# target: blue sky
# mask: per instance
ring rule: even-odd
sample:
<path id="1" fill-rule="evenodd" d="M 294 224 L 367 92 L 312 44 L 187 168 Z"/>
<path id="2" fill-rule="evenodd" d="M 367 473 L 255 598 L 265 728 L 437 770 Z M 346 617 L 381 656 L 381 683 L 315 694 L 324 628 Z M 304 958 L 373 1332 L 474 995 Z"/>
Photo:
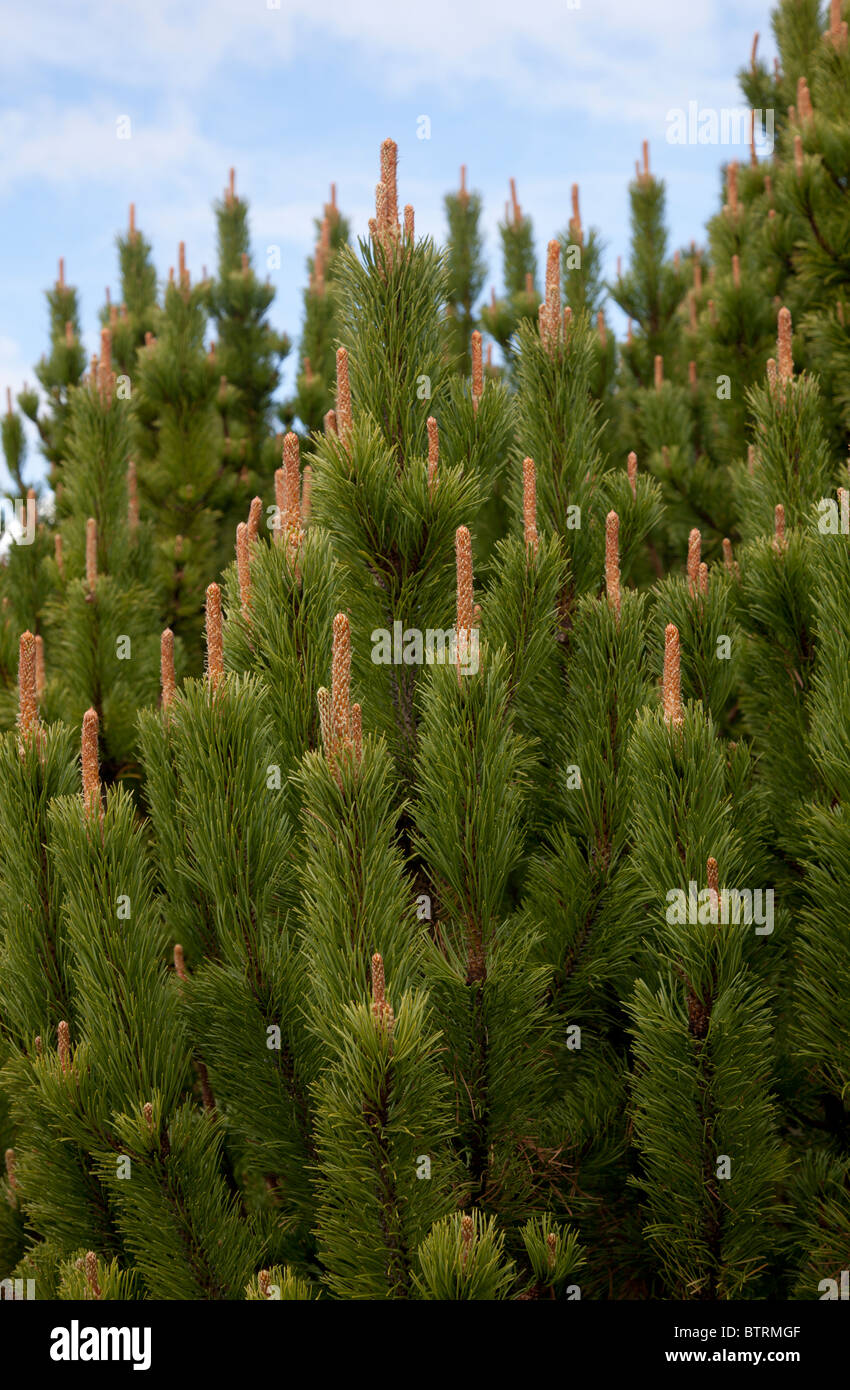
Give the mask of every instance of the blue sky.
<path id="1" fill-rule="evenodd" d="M 215 228 L 211 205 L 235 164 L 238 192 L 249 201 L 256 268 L 265 273 L 267 247 L 281 247 L 272 320 L 298 339 L 305 260 L 313 241 L 313 221 L 336 181 L 339 205 L 362 235 L 373 207 L 380 141 L 390 134 L 399 143 L 399 200 L 415 205 L 417 234 L 444 235 L 443 197 L 467 164 L 469 185 L 483 194 L 490 284 L 502 284 L 497 227 L 513 174 L 522 206 L 533 218 L 539 253 L 568 220 L 571 183 L 579 183 L 584 226 L 598 226 L 607 244 L 608 272 L 628 253 L 628 185 L 643 137 L 650 139 L 652 168 L 667 181 L 672 245 L 696 240 L 718 204 L 720 163 L 747 151 L 667 142 L 668 112 L 696 100 L 701 110 L 741 106 L 735 72 L 748 62 L 753 33 L 761 30 L 760 55 L 773 59 L 767 0 L 491 0 L 485 5 L 469 0 L 278 0 L 140 0 L 45 0 L 25 8 L 14 0 L 0 0 L 0 199 L 0 388 L 19 388 L 46 346 L 45 288 L 55 280 L 59 255 L 80 294 L 85 342 L 94 351 L 99 310 L 107 283 L 116 288 L 115 232 L 126 225 L 128 203 L 135 200 L 138 224 L 153 243 L 158 273 L 165 278 L 182 239 L 193 276 L 215 265 Z M 416 138 L 422 115 L 430 117 L 430 140 Z M 121 117 L 130 117 L 130 139 L 116 135 Z M 42 473 L 35 449 L 29 470 Z"/>

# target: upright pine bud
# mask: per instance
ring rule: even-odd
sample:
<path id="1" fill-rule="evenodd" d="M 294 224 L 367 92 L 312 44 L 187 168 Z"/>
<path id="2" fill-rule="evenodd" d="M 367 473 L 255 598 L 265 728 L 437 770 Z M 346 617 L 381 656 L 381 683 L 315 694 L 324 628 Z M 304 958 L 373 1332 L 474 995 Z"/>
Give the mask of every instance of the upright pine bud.
<path id="1" fill-rule="evenodd" d="M 621 612 L 619 549 L 619 519 L 616 511 L 610 510 L 606 518 L 605 571 L 606 594 L 608 603 L 619 621 Z"/>
<path id="2" fill-rule="evenodd" d="M 340 438 L 346 444 L 352 425 L 352 413 L 348 366 L 348 357 L 347 350 L 341 346 L 336 353 L 337 381 L 337 395 L 336 420 Z"/>
<path id="3" fill-rule="evenodd" d="M 237 570 L 243 619 L 248 620 L 250 616 L 251 598 L 250 550 L 248 536 L 248 527 L 244 522 L 237 525 L 236 545 Z"/>
<path id="4" fill-rule="evenodd" d="M 385 997 L 385 977 L 383 961 L 379 953 L 375 953 L 372 957 L 372 1013 L 378 1027 L 391 1031 L 394 1023 L 393 1011 Z"/>
<path id="5" fill-rule="evenodd" d="M 344 747 L 348 743 L 350 726 L 350 688 L 351 654 L 350 626 L 348 616 L 339 612 L 335 617 L 333 623 L 331 710 L 332 736 L 335 749 Z"/>
<path id="6" fill-rule="evenodd" d="M 732 267 L 733 285 L 736 290 L 740 290 L 741 285 L 740 268 L 740 259 L 737 254 L 732 256 Z"/>
<path id="7" fill-rule="evenodd" d="M 727 537 L 723 539 L 722 546 L 725 566 L 727 570 L 737 582 L 740 578 L 739 568 L 734 557 L 732 545 L 730 539 Z"/>
<path id="8" fill-rule="evenodd" d="M 331 409 L 324 415 L 324 428 L 326 434 L 331 434 L 338 437 L 337 418 L 335 410 Z"/>
<path id="9" fill-rule="evenodd" d="M 780 551 L 784 548 L 785 542 L 785 510 L 782 504 L 775 505 L 775 525 L 773 545 L 776 551 Z"/>
<path id="10" fill-rule="evenodd" d="M 539 314 L 541 337 L 551 356 L 558 340 L 561 320 L 560 242 L 554 238 L 548 242 L 545 282 L 545 299 Z"/>
<path id="11" fill-rule="evenodd" d="M 206 646 L 207 650 L 206 677 L 211 688 L 215 690 L 224 674 L 222 617 L 221 602 L 221 591 L 218 583 L 212 583 L 206 589 Z"/>
<path id="12" fill-rule="evenodd" d="M 388 227 L 392 233 L 397 229 L 398 225 L 397 166 L 397 158 L 398 154 L 396 142 L 389 138 L 384 140 L 381 146 L 381 180 L 386 191 L 386 214 Z"/>
<path id="13" fill-rule="evenodd" d="M 175 943 L 173 956 L 175 972 L 180 980 L 185 982 L 189 978 L 186 968 L 183 948 L 180 943 Z"/>
<path id="14" fill-rule="evenodd" d="M 684 716 L 681 695 L 680 646 L 678 629 L 672 624 L 668 624 L 665 630 L 665 648 L 662 687 L 662 703 L 665 722 L 677 728 L 683 723 Z"/>
<path id="15" fill-rule="evenodd" d="M 246 523 L 247 531 L 247 538 L 249 546 L 258 540 L 263 508 L 262 499 L 259 497 L 254 497 L 250 505 L 248 518 Z"/>
<path id="16" fill-rule="evenodd" d="M 637 454 L 633 451 L 629 453 L 627 461 L 627 474 L 633 497 L 636 499 L 637 465 Z"/>
<path id="17" fill-rule="evenodd" d="M 97 580 L 97 525 L 95 519 L 90 517 L 87 521 L 86 528 L 86 583 L 89 594 L 94 594 Z"/>
<path id="18" fill-rule="evenodd" d="M 437 475 L 439 456 L 439 436 L 437 420 L 430 415 L 427 420 L 428 450 L 427 481 L 429 494 L 431 494 L 437 483 Z"/>
<path id="19" fill-rule="evenodd" d="M 687 562 L 687 573 L 689 589 L 692 594 L 696 594 L 698 581 L 701 551 L 701 534 L 698 528 L 693 528 L 689 535 Z"/>
<path id="20" fill-rule="evenodd" d="M 465 663 L 469 647 L 470 636 L 474 621 L 474 600 L 471 536 L 467 526 L 459 526 L 456 531 L 456 564 L 457 586 L 456 629 L 458 668 L 458 677 L 460 678 L 461 664 Z"/>
<path id="21" fill-rule="evenodd" d="M 64 567 L 63 548 L 62 535 L 57 532 L 54 539 L 54 556 L 60 578 L 64 579 L 65 575 Z"/>
<path id="22" fill-rule="evenodd" d="M 37 683 L 36 668 L 36 640 L 31 631 L 27 630 L 20 637 L 19 648 L 18 686 L 19 690 L 19 729 L 23 743 L 28 743 L 38 726 Z"/>
<path id="23" fill-rule="evenodd" d="M 655 390 L 659 391 L 663 384 L 664 379 L 663 370 L 663 356 L 657 354 L 654 359 L 654 382 Z"/>
<path id="24" fill-rule="evenodd" d="M 536 521 L 536 470 L 534 462 L 529 456 L 523 460 L 523 505 L 524 539 L 526 550 L 531 550 L 533 554 L 537 554 L 538 544 L 538 535 Z"/>
<path id="25" fill-rule="evenodd" d="M 793 379 L 792 323 L 790 311 L 784 307 L 779 310 L 778 321 L 778 335 L 777 352 L 779 379 L 781 384 L 785 384 Z"/>
<path id="26" fill-rule="evenodd" d="M 404 206 L 404 236 L 410 246 L 414 245 L 415 237 L 415 219 L 414 208 L 410 203 Z"/>
<path id="27" fill-rule="evenodd" d="M 57 1047 L 60 1066 L 63 1074 L 67 1074 L 70 1069 L 71 1061 L 71 1049 L 70 1030 L 67 1021 L 59 1021 L 57 1029 Z"/>
<path id="28" fill-rule="evenodd" d="M 699 566 L 698 581 L 698 586 L 699 592 L 703 595 L 707 595 L 708 591 L 708 567 L 706 562 L 701 562 Z"/>
<path id="29" fill-rule="evenodd" d="M 85 1266 L 86 1280 L 91 1296 L 95 1299 L 100 1299 L 103 1297 L 102 1290 L 99 1284 L 98 1277 L 97 1259 L 96 1254 L 92 1251 L 87 1251 L 85 1258 Z"/>
<path id="30" fill-rule="evenodd" d="M 82 773 L 82 794 L 86 813 L 92 815 L 96 812 L 102 815 L 98 752 L 98 741 L 99 721 L 97 712 L 91 707 L 84 715 L 82 726 L 81 757 Z"/>
<path id="31" fill-rule="evenodd" d="M 711 906 L 716 910 L 719 905 L 719 877 L 717 861 L 712 857 L 707 858 L 707 882 L 711 897 L 710 898 Z"/>
<path id="32" fill-rule="evenodd" d="M 477 412 L 480 399 L 483 394 L 483 371 L 482 348 L 482 334 L 476 329 L 472 334 L 471 345 L 472 371 L 472 396 L 474 413 Z"/>
<path id="33" fill-rule="evenodd" d="M 41 635 L 37 635 L 35 639 L 36 647 L 36 694 L 38 702 L 42 702 L 46 689 L 46 674 L 44 644 L 43 639 Z"/>
<path id="34" fill-rule="evenodd" d="M 290 430 L 284 438 L 283 453 L 283 494 L 282 525 L 288 553 L 293 560 L 301 541 L 300 492 L 300 450 L 298 436 Z"/>
<path id="35" fill-rule="evenodd" d="M 161 675 L 162 709 L 168 709 L 176 694 L 176 686 L 174 662 L 174 635 L 172 629 L 166 628 L 161 635 Z"/>
<path id="36" fill-rule="evenodd" d="M 474 1225 L 473 1218 L 468 1214 L 464 1214 L 461 1220 L 461 1269 L 466 1270 L 472 1248 L 474 1237 Z"/>

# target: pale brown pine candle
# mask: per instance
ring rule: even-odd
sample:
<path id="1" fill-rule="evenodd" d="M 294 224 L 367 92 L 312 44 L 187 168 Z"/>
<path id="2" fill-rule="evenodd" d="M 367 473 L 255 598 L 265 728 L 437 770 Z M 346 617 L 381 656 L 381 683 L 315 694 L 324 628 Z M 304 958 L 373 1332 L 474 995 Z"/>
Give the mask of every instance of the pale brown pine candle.
<path id="1" fill-rule="evenodd" d="M 167 709 L 175 698 L 176 692 L 176 686 L 174 662 L 174 635 L 172 629 L 166 628 L 161 635 L 161 678 L 162 708 Z"/>
<path id="2" fill-rule="evenodd" d="M 637 457 L 635 452 L 631 451 L 628 455 L 627 462 L 627 474 L 633 498 L 636 499 L 637 483 Z"/>
<path id="3" fill-rule="evenodd" d="M 792 323 L 790 311 L 786 307 L 782 307 L 779 312 L 778 319 L 778 331 L 777 354 L 779 380 L 783 385 L 793 379 Z"/>
<path id="4" fill-rule="evenodd" d="M 337 387 L 336 421 L 340 438 L 346 443 L 352 426 L 352 410 L 348 366 L 348 356 L 346 348 L 342 347 L 336 351 Z"/>
<path id="5" fill-rule="evenodd" d="M 339 613 L 334 617 L 333 626 L 331 703 L 332 733 L 335 748 L 342 748 L 347 744 L 349 736 L 350 718 L 350 697 L 351 643 L 349 618 L 343 613 Z"/>
<path id="6" fill-rule="evenodd" d="M 621 612 L 620 574 L 619 557 L 619 518 L 615 510 L 610 510 L 606 518 L 605 571 L 606 595 L 608 603 L 619 621 Z"/>
<path id="7" fill-rule="evenodd" d="M 429 416 L 427 420 L 428 450 L 428 466 L 427 476 L 429 493 L 431 493 L 436 485 L 439 456 L 439 434 L 437 421 L 433 416 Z"/>
<path id="8" fill-rule="evenodd" d="M 246 523 L 247 529 L 247 537 L 249 545 L 252 544 L 258 540 L 263 508 L 262 499 L 259 497 L 254 497 L 250 505 L 248 518 Z"/>
<path id="9" fill-rule="evenodd" d="M 687 576 L 690 590 L 692 594 L 696 592 L 698 579 L 701 551 L 701 534 L 698 528 L 693 528 L 689 535 L 687 559 Z"/>
<path id="10" fill-rule="evenodd" d="M 482 347 L 482 334 L 476 329 L 472 334 L 471 345 L 472 373 L 472 390 L 473 408 L 477 412 L 479 402 L 483 392 L 483 370 Z"/>
<path id="11" fill-rule="evenodd" d="M 206 642 L 207 654 L 206 677 L 209 684 L 214 691 L 224 674 L 221 593 L 219 584 L 213 583 L 206 588 Z"/>
<path id="12" fill-rule="evenodd" d="M 82 792 L 85 809 L 88 814 L 101 813 L 101 792 L 99 770 L 98 747 L 99 718 L 96 711 L 91 707 L 83 716 L 81 750 L 82 784 Z"/>
<path id="13" fill-rule="evenodd" d="M 680 726 L 684 718 L 681 695 L 680 645 L 678 629 L 672 624 L 668 624 L 665 630 L 665 648 L 662 687 L 662 705 L 665 722 L 675 727 Z"/>
<path id="14" fill-rule="evenodd" d="M 250 557 L 248 534 L 248 527 L 244 522 L 237 525 L 236 546 L 237 572 L 242 614 L 246 620 L 250 617 L 252 595 L 251 590 Z"/>
<path id="15" fill-rule="evenodd" d="M 524 542 L 527 550 L 531 549 L 533 554 L 537 554 L 538 544 L 538 535 L 536 519 L 536 470 L 534 462 L 529 456 L 523 460 L 523 506 Z"/>

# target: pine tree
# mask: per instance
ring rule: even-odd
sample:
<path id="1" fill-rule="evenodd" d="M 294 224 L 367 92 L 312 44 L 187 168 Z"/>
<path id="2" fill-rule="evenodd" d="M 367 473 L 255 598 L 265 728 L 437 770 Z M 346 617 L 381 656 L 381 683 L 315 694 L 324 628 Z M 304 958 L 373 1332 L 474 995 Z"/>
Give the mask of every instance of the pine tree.
<path id="1" fill-rule="evenodd" d="M 183 253 L 156 310 L 146 243 L 122 238 L 122 269 L 140 296 L 113 317 L 120 362 L 107 325 L 88 378 L 67 388 L 55 539 L 42 505 L 32 545 L 13 545 L 2 578 L 0 794 L 0 1275 L 35 1279 L 40 1299 L 813 1300 L 846 1268 L 850 1167 L 845 1030 L 850 971 L 845 929 L 850 499 L 837 342 L 820 336 L 837 285 L 809 238 L 840 225 L 843 200 L 824 180 L 844 141 L 845 20 L 834 3 L 825 39 L 817 4 L 783 0 L 775 20 L 782 64 L 772 76 L 753 57 L 741 80 L 751 104 L 784 101 L 774 157 L 727 165 L 707 248 L 667 255 L 663 187 L 644 164 L 632 186 L 633 263 L 612 289 L 632 317 L 631 340 L 617 345 L 605 322 L 597 233 L 583 232 L 576 189 L 568 227 L 548 242 L 543 299 L 536 293 L 531 223 L 515 201 L 503 227 L 506 297 L 480 319 L 508 355 L 505 372 L 487 371 L 477 312 L 477 201 L 449 200 L 450 248 L 416 237 L 411 205 L 399 216 L 395 142 L 384 141 L 374 219 L 356 248 L 327 208 L 310 274 L 298 393 L 280 417 L 311 432 L 274 441 L 269 299 L 249 268 L 245 208 L 232 191 L 218 210 L 223 261 L 216 282 L 192 286 Z M 10 409 L 3 430 L 14 488 L 26 484 L 21 422 Z M 215 353 L 204 344 L 209 306 L 219 322 Z"/>

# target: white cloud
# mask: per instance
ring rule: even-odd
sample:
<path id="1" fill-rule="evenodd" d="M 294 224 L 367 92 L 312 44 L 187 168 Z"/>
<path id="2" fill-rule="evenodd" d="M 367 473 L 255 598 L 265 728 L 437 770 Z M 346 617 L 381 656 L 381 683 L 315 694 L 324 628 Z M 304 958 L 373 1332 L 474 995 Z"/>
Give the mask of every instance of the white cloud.
<path id="1" fill-rule="evenodd" d="M 429 0 L 426 6 L 387 0 L 281 0 L 277 10 L 260 0 L 208 0 L 201 6 L 180 0 L 146 0 L 145 5 L 111 0 L 78 0 L 73 6 L 43 3 L 10 13 L 0 64 L 14 73 L 31 68 L 101 75 L 124 88 L 165 86 L 189 92 L 205 87 L 227 66 L 244 64 L 255 70 L 280 70 L 283 85 L 287 66 L 324 41 L 348 45 L 363 85 L 397 94 L 416 84 L 441 87 L 484 81 L 505 100 L 544 108 L 579 108 L 598 115 L 639 115 L 653 108 L 657 80 L 694 94 L 706 80 L 729 79 L 730 40 L 739 33 L 747 34 L 766 20 L 767 0 L 740 0 L 733 6 L 718 0 L 653 0 L 650 5 L 627 0 L 581 0 L 581 8 L 570 9 L 567 0 L 489 0 L 463 4 L 456 0 Z"/>

